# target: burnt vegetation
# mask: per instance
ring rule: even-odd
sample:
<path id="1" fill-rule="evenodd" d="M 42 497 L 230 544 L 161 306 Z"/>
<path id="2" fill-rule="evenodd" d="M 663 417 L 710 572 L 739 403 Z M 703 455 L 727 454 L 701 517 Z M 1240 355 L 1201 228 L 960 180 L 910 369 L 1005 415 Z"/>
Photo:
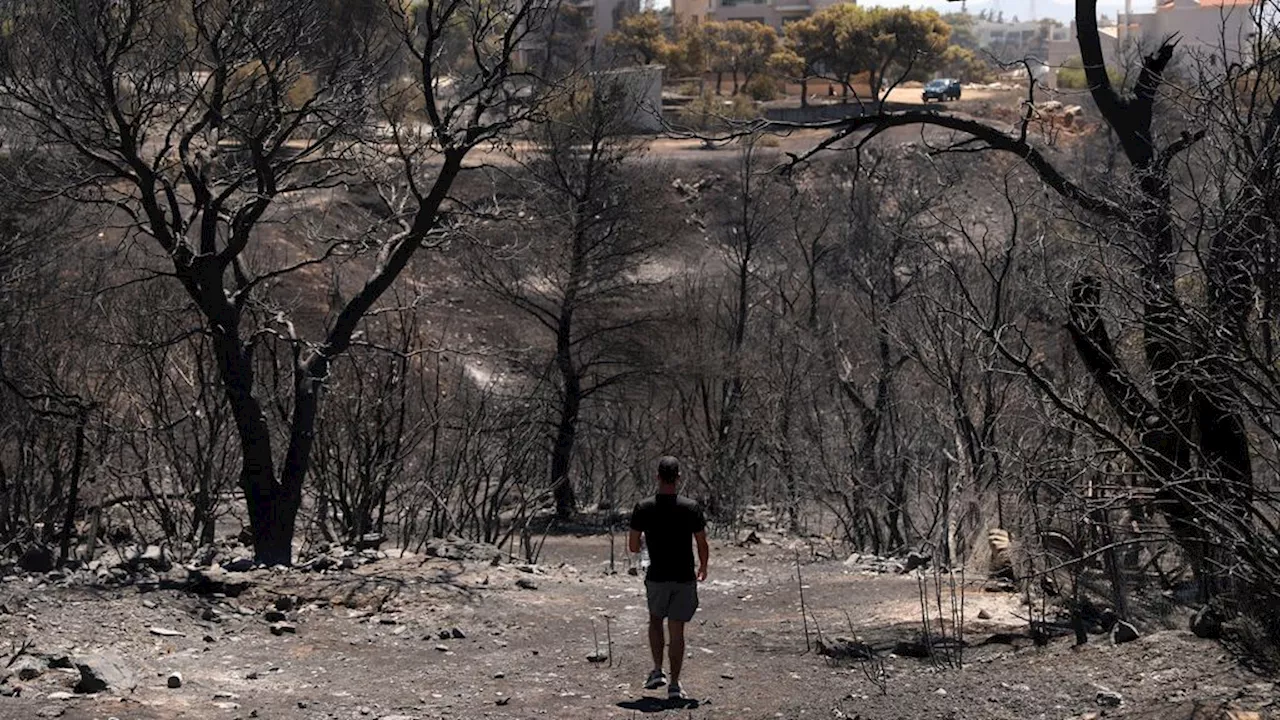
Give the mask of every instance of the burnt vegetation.
<path id="1" fill-rule="evenodd" d="M 1122 84 L 1107 69 L 1092 0 L 1075 9 L 1093 128 L 1062 139 L 1043 128 L 1035 82 L 1013 126 L 949 110 L 864 107 L 797 155 L 774 149 L 777 126 L 734 124 L 733 145 L 698 161 L 665 159 L 629 130 L 631 94 L 546 35 L 566 18 L 544 3 L 511 0 L 412 2 L 301 0 L 30 0 L 0 7 L 0 129 L 0 560 L 31 570 L 81 566 L 107 546 L 164 546 L 170 558 L 205 564 L 237 536 L 263 566 L 309 561 L 315 544 L 394 543 L 417 551 L 448 535 L 496 545 L 533 563 L 544 532 L 605 525 L 649 487 L 657 455 L 682 457 L 687 492 L 703 501 L 719 534 L 735 537 L 749 508 L 772 505 L 786 529 L 881 555 L 921 552 L 949 569 L 967 564 L 1060 598 L 1078 628 L 1095 621 L 1091 607 L 1109 606 L 1108 626 L 1169 615 L 1169 600 L 1211 610 L 1263 660 L 1280 636 L 1280 346 L 1280 63 L 1273 8 L 1257 8 L 1249 52 L 1223 62 L 1180 62 L 1176 37 L 1148 50 Z"/>

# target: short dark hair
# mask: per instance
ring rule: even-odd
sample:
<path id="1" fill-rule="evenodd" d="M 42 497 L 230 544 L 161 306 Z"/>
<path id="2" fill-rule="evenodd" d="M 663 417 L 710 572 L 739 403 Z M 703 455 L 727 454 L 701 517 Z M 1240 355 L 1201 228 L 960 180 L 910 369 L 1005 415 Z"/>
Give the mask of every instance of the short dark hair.
<path id="1" fill-rule="evenodd" d="M 663 482 L 672 483 L 676 481 L 680 476 L 680 467 L 678 459 L 672 456 L 663 456 L 658 463 L 658 473 L 659 477 Z"/>

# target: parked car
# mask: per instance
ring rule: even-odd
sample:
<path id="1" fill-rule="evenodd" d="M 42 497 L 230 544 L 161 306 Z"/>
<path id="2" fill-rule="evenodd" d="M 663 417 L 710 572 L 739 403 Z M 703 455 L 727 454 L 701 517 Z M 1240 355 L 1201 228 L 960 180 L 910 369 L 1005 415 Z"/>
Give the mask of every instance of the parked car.
<path id="1" fill-rule="evenodd" d="M 930 81 L 923 87 L 922 98 L 924 102 L 934 99 L 939 101 L 954 100 L 959 100 L 961 96 L 961 85 L 958 79 L 939 78 Z"/>

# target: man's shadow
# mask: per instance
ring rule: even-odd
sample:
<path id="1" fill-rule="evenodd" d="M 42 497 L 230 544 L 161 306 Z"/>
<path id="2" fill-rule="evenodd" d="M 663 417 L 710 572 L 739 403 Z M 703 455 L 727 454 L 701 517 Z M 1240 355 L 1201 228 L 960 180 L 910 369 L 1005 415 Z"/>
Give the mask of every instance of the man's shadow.
<path id="1" fill-rule="evenodd" d="M 624 709 L 646 713 L 652 713 L 672 710 L 697 709 L 701 703 L 695 699 L 666 699 L 648 696 L 643 696 L 637 699 L 618 702 L 617 706 Z"/>

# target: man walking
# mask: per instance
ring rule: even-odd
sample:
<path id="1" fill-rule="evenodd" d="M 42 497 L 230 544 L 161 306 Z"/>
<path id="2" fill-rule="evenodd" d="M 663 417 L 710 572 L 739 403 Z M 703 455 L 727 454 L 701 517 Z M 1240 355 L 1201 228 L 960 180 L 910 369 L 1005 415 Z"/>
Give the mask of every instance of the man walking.
<path id="1" fill-rule="evenodd" d="M 673 700 L 684 699 L 680 678 L 685 651 L 684 629 L 698 607 L 697 583 L 706 580 L 709 549 L 705 533 L 705 518 L 697 502 L 678 495 L 680 469 L 678 459 L 665 455 L 658 462 L 658 493 L 637 503 L 630 518 L 629 552 L 640 553 L 642 533 L 648 550 L 650 562 L 645 581 L 649 620 L 649 640 L 654 666 L 645 683 L 645 689 L 656 689 L 668 683 L 663 671 L 664 619 L 669 631 L 670 682 L 667 697 Z M 699 564 L 695 575 L 692 546 L 696 540 Z"/>

